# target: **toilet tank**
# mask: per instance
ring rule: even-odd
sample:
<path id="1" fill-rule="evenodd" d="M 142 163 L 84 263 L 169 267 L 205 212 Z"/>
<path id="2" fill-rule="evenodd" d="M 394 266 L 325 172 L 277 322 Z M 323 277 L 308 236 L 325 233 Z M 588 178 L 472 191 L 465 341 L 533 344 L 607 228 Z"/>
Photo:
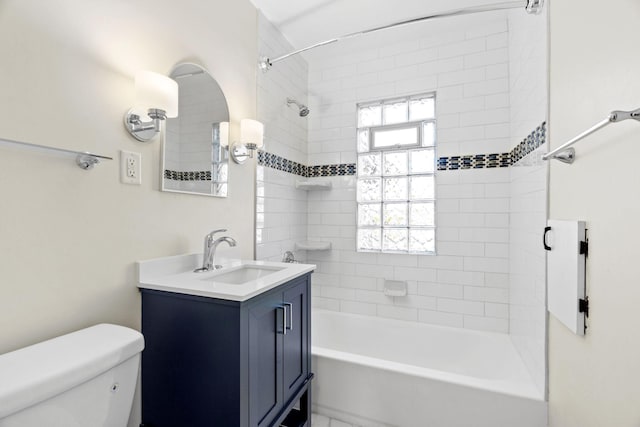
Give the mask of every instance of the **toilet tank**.
<path id="1" fill-rule="evenodd" d="M 125 327 L 108 324 L 100 324 L 8 353 L 0 355 L 0 427 L 126 427 L 130 413 L 138 375 L 140 354 L 144 347 L 144 339 L 139 332 Z"/>

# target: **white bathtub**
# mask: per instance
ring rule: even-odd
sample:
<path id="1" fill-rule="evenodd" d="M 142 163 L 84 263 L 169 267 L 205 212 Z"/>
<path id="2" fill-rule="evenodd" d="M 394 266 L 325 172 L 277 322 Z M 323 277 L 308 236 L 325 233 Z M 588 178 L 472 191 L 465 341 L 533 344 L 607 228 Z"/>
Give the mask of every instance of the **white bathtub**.
<path id="1" fill-rule="evenodd" d="M 546 405 L 540 391 L 536 388 L 507 335 L 472 331 L 319 310 L 314 309 L 312 316 L 312 344 L 314 380 L 312 394 L 314 412 L 358 425 L 369 426 L 431 427 L 542 427 L 547 425 Z"/>

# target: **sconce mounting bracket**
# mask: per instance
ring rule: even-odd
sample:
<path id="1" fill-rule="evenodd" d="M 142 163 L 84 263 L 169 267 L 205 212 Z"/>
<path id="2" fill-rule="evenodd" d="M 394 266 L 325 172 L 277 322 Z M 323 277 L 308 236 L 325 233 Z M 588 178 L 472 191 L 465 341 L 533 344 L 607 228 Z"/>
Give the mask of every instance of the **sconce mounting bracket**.
<path id="1" fill-rule="evenodd" d="M 149 142 L 160 130 L 160 120 L 164 120 L 164 116 L 150 116 L 151 120 L 147 121 L 142 121 L 142 117 L 146 117 L 148 113 L 142 113 L 134 109 L 130 109 L 124 116 L 124 124 L 129 133 L 137 140 L 141 142 Z M 163 111 L 161 110 L 152 110 L 155 111 Z"/>
<path id="2" fill-rule="evenodd" d="M 251 153 L 248 148 L 245 144 L 243 144 L 236 142 L 229 146 L 229 150 L 231 157 L 235 163 L 240 164 L 244 164 L 248 158 L 252 157 Z"/>

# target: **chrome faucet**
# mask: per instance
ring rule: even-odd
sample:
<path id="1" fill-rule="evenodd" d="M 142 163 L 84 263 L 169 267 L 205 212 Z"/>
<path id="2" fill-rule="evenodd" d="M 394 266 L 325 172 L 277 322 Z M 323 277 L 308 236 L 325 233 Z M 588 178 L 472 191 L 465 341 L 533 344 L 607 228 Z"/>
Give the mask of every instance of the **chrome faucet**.
<path id="1" fill-rule="evenodd" d="M 289 251 L 286 251 L 283 255 L 283 257 L 282 262 L 287 263 L 299 263 L 295 259 L 293 252 Z"/>
<path id="2" fill-rule="evenodd" d="M 221 268 L 221 265 L 215 265 L 214 260 L 216 248 L 220 243 L 225 242 L 232 247 L 236 247 L 236 240 L 227 236 L 220 237 L 214 240 L 214 234 L 222 232 L 226 232 L 226 229 L 219 229 L 213 231 L 206 235 L 204 240 L 203 261 L 203 266 L 193 271 L 196 272 L 205 272 Z"/>

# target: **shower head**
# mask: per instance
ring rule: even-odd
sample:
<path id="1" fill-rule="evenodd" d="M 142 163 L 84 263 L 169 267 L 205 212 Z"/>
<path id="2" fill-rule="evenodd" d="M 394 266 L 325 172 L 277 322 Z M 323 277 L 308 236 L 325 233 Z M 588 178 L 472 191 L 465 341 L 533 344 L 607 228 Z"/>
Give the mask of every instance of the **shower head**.
<path id="1" fill-rule="evenodd" d="M 309 113 L 310 112 L 309 108 L 305 105 L 299 103 L 295 100 L 290 98 L 287 98 L 287 105 L 295 104 L 299 109 L 299 113 L 300 117 L 306 117 Z"/>

